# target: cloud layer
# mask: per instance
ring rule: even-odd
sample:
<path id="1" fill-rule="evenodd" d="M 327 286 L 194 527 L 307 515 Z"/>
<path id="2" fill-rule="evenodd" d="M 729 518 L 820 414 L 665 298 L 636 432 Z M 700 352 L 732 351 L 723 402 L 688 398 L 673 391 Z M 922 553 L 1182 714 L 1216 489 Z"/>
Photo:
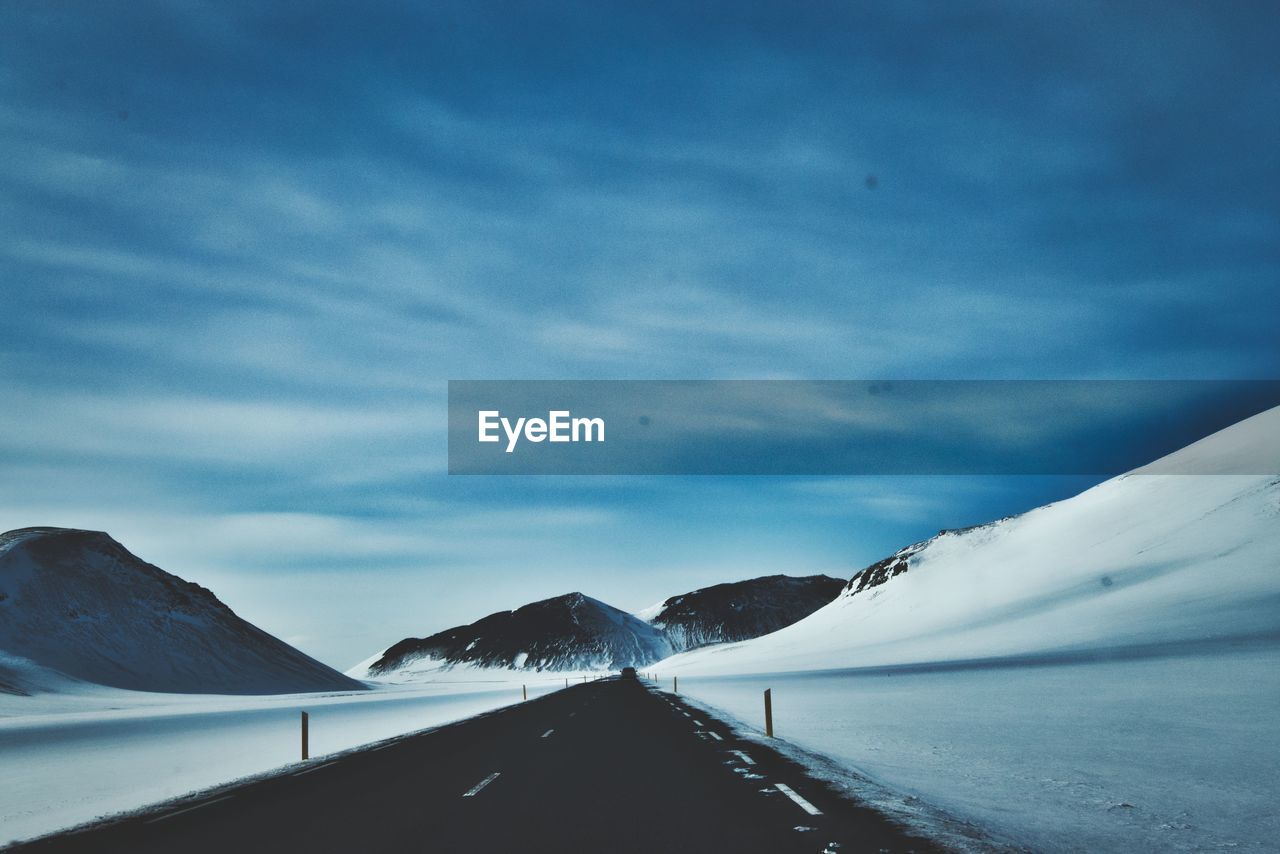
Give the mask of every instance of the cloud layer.
<path id="1" fill-rule="evenodd" d="M 0 8 L 0 445 L 1 527 L 38 523 L 109 525 L 146 557 L 243 597 L 234 606 L 271 613 L 333 664 L 353 662 L 385 639 L 475 617 L 487 587 L 509 591 L 509 605 L 593 580 L 595 594 L 631 605 L 754 569 L 843 568 L 927 527 L 1017 506 L 1046 492 L 1043 484 L 974 495 L 910 520 L 910 507 L 932 506 L 927 485 L 901 480 L 855 502 L 863 521 L 811 521 L 813 496 L 782 483 L 454 482 L 443 475 L 447 378 L 1270 378 L 1280 367 L 1276 245 L 1280 245 L 1276 17 L 1264 4 L 1101 5 L 733 4 L 288 4 L 215 3 L 49 4 L 17 0 Z M 295 589 L 293 573 L 346 566 L 348 591 L 413 587 L 412 603 L 381 626 L 339 625 L 332 613 L 305 625 L 271 605 Z M 670 544 L 626 550 L 632 528 Z"/>

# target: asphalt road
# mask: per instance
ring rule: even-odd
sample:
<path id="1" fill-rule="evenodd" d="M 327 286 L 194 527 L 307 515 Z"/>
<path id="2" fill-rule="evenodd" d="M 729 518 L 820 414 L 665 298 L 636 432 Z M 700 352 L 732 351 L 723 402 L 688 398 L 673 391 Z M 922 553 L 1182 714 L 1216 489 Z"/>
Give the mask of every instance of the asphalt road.
<path id="1" fill-rule="evenodd" d="M 799 766 L 756 743 L 736 741 L 727 726 L 640 681 L 613 679 L 580 685 L 499 711 L 334 758 L 318 758 L 280 774 L 15 847 L 22 852 L 184 852 L 559 852 L 921 852 L 938 850 L 806 776 Z"/>

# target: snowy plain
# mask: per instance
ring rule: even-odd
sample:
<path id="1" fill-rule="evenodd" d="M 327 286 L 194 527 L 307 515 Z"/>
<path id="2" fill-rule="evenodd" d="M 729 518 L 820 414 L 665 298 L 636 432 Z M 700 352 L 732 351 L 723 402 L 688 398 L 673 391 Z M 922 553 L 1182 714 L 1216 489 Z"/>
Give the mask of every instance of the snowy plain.
<path id="1" fill-rule="evenodd" d="M 31 697 L 0 697 L 0 766 L 8 770 L 0 776 L 0 845 L 70 827 L 102 816 L 133 809 L 299 762 L 301 710 L 309 712 L 311 756 L 317 757 L 406 733 L 429 728 L 520 702 L 524 683 L 531 698 L 565 687 L 563 677 L 490 673 L 488 681 L 438 682 L 412 686 L 385 686 L 364 692 L 251 696 L 167 695 L 106 689 Z"/>

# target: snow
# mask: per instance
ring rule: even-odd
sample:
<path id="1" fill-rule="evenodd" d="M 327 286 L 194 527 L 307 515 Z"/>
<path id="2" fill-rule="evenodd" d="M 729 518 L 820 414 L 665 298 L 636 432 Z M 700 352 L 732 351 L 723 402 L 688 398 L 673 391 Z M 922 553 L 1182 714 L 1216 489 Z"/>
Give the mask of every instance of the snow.
<path id="1" fill-rule="evenodd" d="M 662 662 L 665 672 L 726 674 L 950 661 L 1089 648 L 1127 647 L 1280 633 L 1280 571 L 1280 476 L 1131 474 L 1109 480 L 1073 498 L 978 528 L 941 534 L 910 553 L 908 571 L 860 592 L 849 591 L 807 618 L 771 634 L 748 641 L 683 653 Z M 1179 452 L 1183 458 L 1213 458 L 1220 443 L 1239 453 L 1240 437 L 1280 445 L 1280 411 L 1278 407 Z"/>
<path id="2" fill-rule="evenodd" d="M 409 686 L 426 684 L 447 685 L 482 685 L 490 683 L 508 684 L 558 683 L 563 687 L 567 679 L 570 683 L 618 673 L 603 664 L 599 666 L 581 667 L 570 670 L 548 670 L 538 671 L 531 668 L 516 669 L 519 665 L 503 666 L 485 666 L 469 662 L 454 662 L 430 656 L 420 656 L 408 659 L 392 671 L 376 675 L 367 675 L 369 666 L 382 657 L 381 652 L 350 669 L 347 674 L 362 679 L 368 684 Z"/>
<path id="3" fill-rule="evenodd" d="M 22 772 L 0 775 L 0 845 L 79 824 L 99 816 L 124 811 L 288 765 L 299 760 L 299 711 L 309 711 L 311 755 L 315 757 L 479 714 L 521 701 L 521 684 L 527 684 L 530 698 L 564 687 L 563 680 L 509 674 L 506 681 L 380 687 L 374 691 L 264 696 L 215 696 L 154 694 L 84 685 L 77 693 L 42 694 L 30 697 L 0 695 L 0 766 Z"/>
<path id="4" fill-rule="evenodd" d="M 1264 643 L 1251 648 L 1160 658 L 942 670 L 855 671 L 743 677 L 679 677 L 679 694 L 762 730 L 764 688 L 771 688 L 775 736 L 827 757 L 866 779 L 852 779 L 853 793 L 936 838 L 963 822 L 973 823 L 1000 842 L 1039 851 L 1138 851 L 1273 850 L 1280 833 L 1275 771 L 1280 764 L 1276 703 L 1280 695 L 1280 646 Z M 816 775 L 849 785 L 852 775 L 839 775 L 819 762 Z M 941 822 L 929 806 L 956 820 Z"/>
<path id="5" fill-rule="evenodd" d="M 634 612 L 633 616 L 645 622 L 650 622 L 662 612 L 666 603 L 666 599 L 638 611 Z"/>
<path id="6" fill-rule="evenodd" d="M 1070 499 L 977 528 L 944 533 L 900 552 L 908 571 L 861 590 L 847 589 L 837 600 L 796 624 L 754 640 L 682 653 L 652 667 L 663 679 L 679 675 L 681 692 L 758 722 L 763 688 L 772 687 L 777 734 L 864 772 L 873 780 L 1043 850 L 1202 850 L 1221 846 L 1272 850 L 1280 825 L 1274 814 L 1274 767 L 1280 767 L 1280 709 L 1280 476 L 1238 473 L 1280 470 L 1280 408 L 1265 412 L 1128 475 L 1112 479 Z M 1229 471 L 1235 474 L 1172 474 L 1168 471 Z"/>

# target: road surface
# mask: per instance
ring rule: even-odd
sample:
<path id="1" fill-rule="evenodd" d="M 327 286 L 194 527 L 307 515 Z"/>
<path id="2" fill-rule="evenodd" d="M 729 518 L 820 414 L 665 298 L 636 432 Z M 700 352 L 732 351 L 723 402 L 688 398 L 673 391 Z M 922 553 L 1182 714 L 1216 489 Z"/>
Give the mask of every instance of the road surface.
<path id="1" fill-rule="evenodd" d="M 126 852 L 130 854 L 220 852 L 579 852 L 924 852 L 938 849 L 808 778 L 799 766 L 756 743 L 737 741 L 727 726 L 640 681 L 613 679 L 580 685 L 466 721 L 373 745 L 367 749 L 292 766 L 280 775 L 227 787 L 132 815 L 16 846 L 23 852 Z"/>

